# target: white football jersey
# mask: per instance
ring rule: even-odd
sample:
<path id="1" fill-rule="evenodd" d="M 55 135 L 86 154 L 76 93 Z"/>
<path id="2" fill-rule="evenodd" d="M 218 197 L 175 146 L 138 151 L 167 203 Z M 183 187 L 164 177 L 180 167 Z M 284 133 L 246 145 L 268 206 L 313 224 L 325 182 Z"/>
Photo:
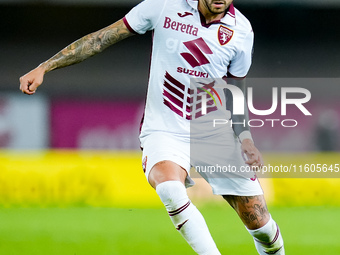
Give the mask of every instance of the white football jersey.
<path id="1" fill-rule="evenodd" d="M 130 31 L 135 33 L 142 34 L 149 30 L 153 30 L 153 42 L 149 80 L 145 112 L 141 130 L 140 139 L 154 132 L 166 132 L 176 136 L 190 138 L 190 121 L 193 117 L 191 111 L 190 78 L 222 78 L 229 73 L 237 77 L 245 77 L 250 67 L 253 43 L 253 31 L 249 22 L 232 4 L 226 14 L 221 20 L 206 24 L 204 18 L 198 10 L 198 1 L 192 0 L 145 0 L 131 10 L 123 19 Z"/>

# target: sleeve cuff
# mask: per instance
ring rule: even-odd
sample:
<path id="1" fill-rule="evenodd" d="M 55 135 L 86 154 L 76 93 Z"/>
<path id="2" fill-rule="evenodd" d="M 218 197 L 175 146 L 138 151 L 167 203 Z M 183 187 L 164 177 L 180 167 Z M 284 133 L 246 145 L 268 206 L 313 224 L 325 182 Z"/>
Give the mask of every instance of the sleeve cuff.
<path id="1" fill-rule="evenodd" d="M 130 32 L 134 34 L 139 34 L 134 30 L 132 29 L 126 18 L 127 17 L 123 17 L 123 21 L 125 25 Z"/>
<path id="2" fill-rule="evenodd" d="M 241 143 L 243 143 L 241 142 L 245 139 L 251 139 L 249 140 L 253 141 L 252 135 L 251 135 L 250 131 L 244 131 L 238 136 Z"/>

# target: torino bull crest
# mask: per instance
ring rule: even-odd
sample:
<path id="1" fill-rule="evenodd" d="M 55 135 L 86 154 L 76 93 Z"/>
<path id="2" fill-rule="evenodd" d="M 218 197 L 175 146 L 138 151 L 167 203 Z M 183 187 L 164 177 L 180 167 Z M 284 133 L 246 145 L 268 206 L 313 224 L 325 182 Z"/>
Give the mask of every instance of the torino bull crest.
<path id="1" fill-rule="evenodd" d="M 218 38 L 219 42 L 222 46 L 227 44 L 232 39 L 234 32 L 234 31 L 222 25 L 221 24 L 218 30 Z"/>

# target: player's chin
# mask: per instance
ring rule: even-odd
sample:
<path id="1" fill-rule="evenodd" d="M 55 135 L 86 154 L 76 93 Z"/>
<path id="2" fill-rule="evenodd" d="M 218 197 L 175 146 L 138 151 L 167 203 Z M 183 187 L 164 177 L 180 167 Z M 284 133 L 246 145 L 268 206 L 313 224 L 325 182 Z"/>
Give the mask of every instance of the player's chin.
<path id="1" fill-rule="evenodd" d="M 211 12 L 213 12 L 215 14 L 220 14 L 225 12 L 228 7 L 227 4 L 221 1 L 222 2 L 215 2 L 211 4 L 210 8 Z"/>
<path id="2" fill-rule="evenodd" d="M 218 7 L 216 8 L 211 8 L 211 12 L 216 15 L 219 14 L 221 14 L 225 12 L 226 8 Z"/>

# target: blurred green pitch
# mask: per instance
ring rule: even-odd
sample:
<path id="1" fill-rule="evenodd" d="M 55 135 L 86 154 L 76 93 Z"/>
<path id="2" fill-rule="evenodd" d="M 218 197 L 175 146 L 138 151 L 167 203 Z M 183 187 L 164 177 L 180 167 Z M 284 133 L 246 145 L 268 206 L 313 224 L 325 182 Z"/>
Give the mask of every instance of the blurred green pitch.
<path id="1" fill-rule="evenodd" d="M 195 254 L 172 225 L 164 209 L 127 209 L 83 207 L 73 208 L 0 208 L 0 255 L 7 255 L 109 255 L 117 254 L 122 255 L 155 254 Z M 335 255 L 340 254 L 340 247 L 339 236 L 340 222 L 339 218 L 340 212 L 340 207 L 270 207 L 270 210 L 279 224 L 285 240 L 287 254 L 294 255 L 315 255 L 326 254 Z M 222 254 L 256 254 L 252 239 L 232 209 L 225 203 L 219 203 L 210 206 L 207 204 L 199 208 L 205 217 L 212 234 Z"/>
<path id="2" fill-rule="evenodd" d="M 194 253 L 173 226 L 154 191 L 146 182 L 140 164 L 140 153 L 132 152 L 49 151 L 20 153 L 3 151 L 0 155 L 0 255 L 106 255 L 173 254 L 178 255 Z M 267 188 L 272 191 L 265 194 L 271 195 L 270 211 L 280 225 L 286 245 L 287 255 L 318 255 L 323 254 L 340 255 L 339 231 L 340 227 L 340 195 L 339 190 L 340 178 L 326 179 L 287 179 L 275 178 Z M 222 254 L 245 255 L 256 254 L 252 239 L 232 209 L 224 202 L 213 201 L 213 206 L 208 198 L 208 203 L 197 203 L 207 222 L 213 236 Z M 265 155 L 268 162 L 287 162 L 297 164 L 313 160 L 330 163 L 338 162 L 340 153 L 328 155 L 301 154 L 293 155 Z"/>

